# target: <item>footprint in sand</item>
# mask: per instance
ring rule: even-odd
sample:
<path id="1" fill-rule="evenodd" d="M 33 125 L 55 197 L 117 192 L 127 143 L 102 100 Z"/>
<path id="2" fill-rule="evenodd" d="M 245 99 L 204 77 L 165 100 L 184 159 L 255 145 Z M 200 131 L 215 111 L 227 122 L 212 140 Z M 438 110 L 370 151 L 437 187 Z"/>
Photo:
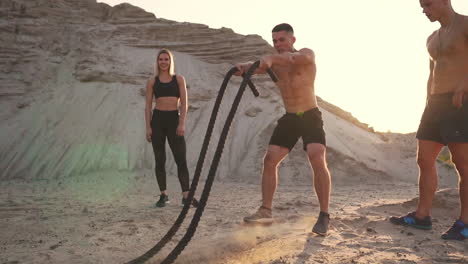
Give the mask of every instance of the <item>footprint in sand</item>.
<path id="1" fill-rule="evenodd" d="M 344 232 L 340 234 L 342 235 L 341 236 L 346 239 L 350 239 L 360 237 L 360 236 L 354 233 L 350 232 Z"/>

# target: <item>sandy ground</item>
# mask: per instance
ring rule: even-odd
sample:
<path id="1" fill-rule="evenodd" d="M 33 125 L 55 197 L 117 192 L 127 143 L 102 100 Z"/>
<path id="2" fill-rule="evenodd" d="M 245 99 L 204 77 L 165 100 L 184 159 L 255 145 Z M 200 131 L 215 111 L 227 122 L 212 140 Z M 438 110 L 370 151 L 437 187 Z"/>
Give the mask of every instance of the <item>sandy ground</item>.
<path id="1" fill-rule="evenodd" d="M 254 212 L 260 203 L 259 185 L 223 181 L 215 182 L 205 211 L 196 233 L 189 245 L 177 259 L 176 263 L 282 264 L 317 263 L 468 263 L 468 246 L 467 242 L 444 241 L 439 238 L 440 234 L 451 225 L 458 213 L 458 194 L 455 188 L 444 189 L 438 192 L 434 205 L 434 228 L 429 232 L 391 225 L 387 218 L 393 214 L 404 214 L 412 210 L 416 203 L 417 185 L 409 183 L 398 183 L 387 180 L 376 179 L 334 185 L 331 204 L 331 231 L 327 237 L 320 237 L 310 232 L 318 214 L 318 203 L 308 181 L 302 186 L 281 184 L 275 196 L 274 209 L 275 224 L 268 226 L 249 226 L 242 223 L 243 216 Z M 175 177 L 170 177 L 169 186 L 171 202 L 166 208 L 153 208 L 157 193 L 156 182 L 150 170 L 136 173 L 122 172 L 97 173 L 58 182 L 45 182 L 3 181 L 0 186 L 0 263 L 123 263 L 137 257 L 155 244 L 168 230 L 181 210 L 179 188 Z M 188 220 L 172 242 L 147 263 L 159 263 L 183 236 Z M 190 210 L 188 218 L 192 218 L 194 210 Z"/>

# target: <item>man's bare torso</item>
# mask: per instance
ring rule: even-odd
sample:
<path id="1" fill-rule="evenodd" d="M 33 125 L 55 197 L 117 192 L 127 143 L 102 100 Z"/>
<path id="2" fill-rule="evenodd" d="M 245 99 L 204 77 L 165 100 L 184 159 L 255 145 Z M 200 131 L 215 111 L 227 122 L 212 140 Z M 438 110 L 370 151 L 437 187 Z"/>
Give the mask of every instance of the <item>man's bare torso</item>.
<path id="1" fill-rule="evenodd" d="M 428 38 L 427 47 L 432 61 L 434 65 L 432 72 L 432 82 L 429 88 L 429 94 L 435 94 L 453 92 L 468 75 L 468 17 L 459 15 L 457 15 L 456 20 L 453 25 L 444 29 L 440 29 L 436 31 Z"/>
<path id="2" fill-rule="evenodd" d="M 315 107 L 317 107 L 317 102 L 314 89 L 314 84 L 316 73 L 316 67 L 314 62 L 313 64 L 299 65 L 292 65 L 282 66 L 274 65 L 272 69 L 278 77 L 277 87 L 279 87 L 285 108 L 287 112 L 293 113 L 305 111 Z"/>

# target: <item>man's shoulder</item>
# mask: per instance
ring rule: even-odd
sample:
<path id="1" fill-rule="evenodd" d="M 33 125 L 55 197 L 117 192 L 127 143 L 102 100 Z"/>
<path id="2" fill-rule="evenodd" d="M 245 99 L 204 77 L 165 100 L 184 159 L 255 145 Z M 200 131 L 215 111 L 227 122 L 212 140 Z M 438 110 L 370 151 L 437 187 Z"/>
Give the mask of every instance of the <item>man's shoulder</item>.
<path id="1" fill-rule="evenodd" d="M 428 36 L 427 41 L 428 43 L 433 37 L 434 39 L 434 37 L 438 32 L 440 29 L 438 29 L 434 31 Z"/>
<path id="2" fill-rule="evenodd" d="M 305 55 L 310 58 L 311 62 L 314 62 L 315 60 L 315 54 L 313 50 L 309 48 L 303 48 L 297 51 L 297 52 L 303 55 Z"/>
<path id="3" fill-rule="evenodd" d="M 305 54 L 314 54 L 314 51 L 312 49 L 308 48 L 303 48 L 297 51 L 297 52 Z"/>

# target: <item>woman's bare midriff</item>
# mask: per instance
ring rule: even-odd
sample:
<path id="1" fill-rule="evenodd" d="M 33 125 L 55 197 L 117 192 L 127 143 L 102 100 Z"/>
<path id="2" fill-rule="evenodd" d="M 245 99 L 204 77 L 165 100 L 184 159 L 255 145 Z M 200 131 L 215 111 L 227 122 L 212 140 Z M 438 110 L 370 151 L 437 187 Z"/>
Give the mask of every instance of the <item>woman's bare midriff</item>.
<path id="1" fill-rule="evenodd" d="M 156 109 L 162 111 L 171 111 L 178 110 L 179 104 L 179 98 L 177 97 L 160 97 L 156 99 L 155 108 Z"/>

